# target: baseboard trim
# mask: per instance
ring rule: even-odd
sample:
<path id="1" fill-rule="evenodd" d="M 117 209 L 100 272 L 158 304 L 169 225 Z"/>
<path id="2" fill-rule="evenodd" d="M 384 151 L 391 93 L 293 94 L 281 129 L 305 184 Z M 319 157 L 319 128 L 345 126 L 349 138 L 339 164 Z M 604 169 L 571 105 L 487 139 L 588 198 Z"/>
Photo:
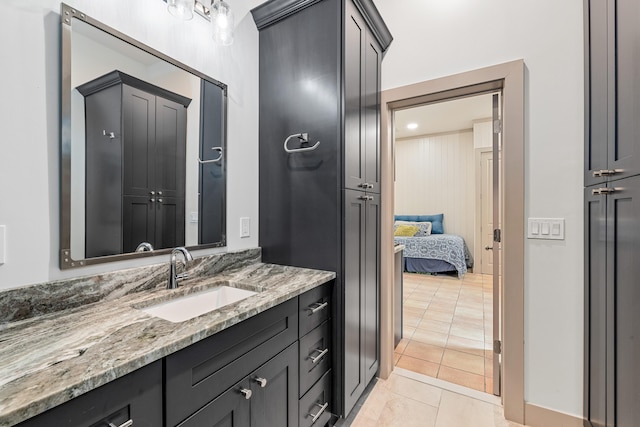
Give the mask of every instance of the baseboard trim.
<path id="1" fill-rule="evenodd" d="M 525 402 L 525 422 L 526 426 L 537 427 L 583 427 L 583 419 L 574 416 L 535 405 Z"/>

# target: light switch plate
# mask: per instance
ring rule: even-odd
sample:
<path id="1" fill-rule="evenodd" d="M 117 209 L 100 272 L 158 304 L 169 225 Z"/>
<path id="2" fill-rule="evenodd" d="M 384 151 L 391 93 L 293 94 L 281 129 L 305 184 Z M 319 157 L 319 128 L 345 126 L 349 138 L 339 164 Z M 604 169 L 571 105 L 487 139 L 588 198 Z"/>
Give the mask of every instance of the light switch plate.
<path id="1" fill-rule="evenodd" d="M 0 265 L 4 264 L 6 261 L 6 226 L 4 225 L 0 225 Z"/>
<path id="2" fill-rule="evenodd" d="M 250 237 L 250 218 L 248 217 L 241 217 L 240 220 L 241 229 L 240 232 L 240 236 L 241 238 Z"/>
<path id="3" fill-rule="evenodd" d="M 528 218 L 528 228 L 527 237 L 531 239 L 564 240 L 565 236 L 565 222 L 564 218 Z"/>

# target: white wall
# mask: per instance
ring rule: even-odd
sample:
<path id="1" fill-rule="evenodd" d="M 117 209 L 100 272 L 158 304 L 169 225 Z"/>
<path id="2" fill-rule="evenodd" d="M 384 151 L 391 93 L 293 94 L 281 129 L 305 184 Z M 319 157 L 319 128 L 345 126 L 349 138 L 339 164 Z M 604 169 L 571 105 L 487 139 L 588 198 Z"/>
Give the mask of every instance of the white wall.
<path id="1" fill-rule="evenodd" d="M 0 225 L 6 225 L 6 263 L 0 266 L 0 290 L 61 278 L 71 277 L 166 261 L 164 256 L 64 271 L 59 271 L 59 195 L 60 33 L 59 0 L 3 0 L 2 10 L 6 19 L 0 30 L 2 67 L 0 73 L 4 102 L 0 103 L 0 184 Z M 160 0 L 111 0 L 107 1 L 67 0 L 69 4 L 110 26 L 228 85 L 228 142 L 227 237 L 229 250 L 256 247 L 258 243 L 258 99 L 258 34 L 248 9 L 261 2 L 257 0 L 234 0 L 233 5 L 236 18 L 236 37 L 234 45 L 224 48 L 216 47 L 211 39 L 209 25 L 197 17 L 187 22 L 178 21 L 166 12 L 166 4 Z M 251 238 L 239 239 L 239 217 L 251 217 Z M 198 251 L 196 255 L 214 252 L 214 250 Z"/>
<path id="2" fill-rule="evenodd" d="M 475 156 L 472 130 L 464 130 L 456 132 L 425 136 L 409 139 L 395 140 L 396 171 L 395 192 L 395 215 L 423 215 L 444 213 L 443 225 L 445 234 L 457 234 L 463 237 L 471 254 L 475 260 L 474 248 L 475 210 Z"/>
<path id="3" fill-rule="evenodd" d="M 522 58 L 525 62 L 525 212 L 528 217 L 566 217 L 566 241 L 525 241 L 525 399 L 530 403 L 575 415 L 582 414 L 583 318 L 583 234 L 582 190 L 583 142 L 583 0 L 544 0 L 534 1 L 492 0 L 374 0 L 395 39 L 383 62 L 383 90 Z"/>

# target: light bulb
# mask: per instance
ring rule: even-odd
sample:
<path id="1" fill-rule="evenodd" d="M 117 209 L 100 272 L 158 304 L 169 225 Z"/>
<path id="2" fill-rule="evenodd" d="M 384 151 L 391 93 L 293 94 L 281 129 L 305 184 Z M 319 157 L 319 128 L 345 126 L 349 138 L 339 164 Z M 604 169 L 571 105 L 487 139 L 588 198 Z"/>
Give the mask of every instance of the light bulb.
<path id="1" fill-rule="evenodd" d="M 217 44 L 225 46 L 231 45 L 233 42 L 234 16 L 228 4 L 222 0 L 214 0 L 210 10 L 210 14 L 213 30 L 213 37 Z"/>
<path id="2" fill-rule="evenodd" d="M 185 20 L 191 20 L 193 17 L 193 12 L 194 0 L 167 0 L 168 5 L 167 8 L 170 14 L 180 19 Z"/>

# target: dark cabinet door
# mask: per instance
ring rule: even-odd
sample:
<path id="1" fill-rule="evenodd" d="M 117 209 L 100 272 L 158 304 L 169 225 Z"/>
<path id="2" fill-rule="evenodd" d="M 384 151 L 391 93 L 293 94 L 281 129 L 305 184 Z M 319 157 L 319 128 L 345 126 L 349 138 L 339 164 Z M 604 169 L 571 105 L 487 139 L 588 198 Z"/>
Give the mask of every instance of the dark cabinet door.
<path id="1" fill-rule="evenodd" d="M 377 372 L 379 363 L 379 321 L 380 269 L 379 265 L 380 255 L 380 195 L 367 192 L 365 208 L 364 264 L 364 275 L 362 287 L 363 322 L 362 323 L 363 363 L 365 370 L 365 380 L 367 385 Z"/>
<path id="2" fill-rule="evenodd" d="M 155 135 L 155 175 L 153 181 L 153 186 L 160 197 L 185 198 L 186 160 L 186 107 L 179 103 L 157 96 L 156 100 Z"/>
<path id="3" fill-rule="evenodd" d="M 344 274 L 344 368 L 345 416 L 349 413 L 366 387 L 365 372 L 362 355 L 363 347 L 362 335 L 364 315 L 363 310 L 364 302 L 363 281 L 365 274 L 363 262 L 365 250 L 365 193 L 352 190 L 344 190 L 345 206 L 344 230 L 345 234 L 344 251 L 345 255 Z"/>
<path id="4" fill-rule="evenodd" d="M 345 129 L 344 153 L 345 169 L 345 187 L 380 193 L 380 137 L 380 83 L 381 49 L 354 4 L 350 1 L 346 3 L 344 59 Z"/>
<path id="5" fill-rule="evenodd" d="M 606 177 L 595 177 L 594 172 L 608 169 L 607 162 L 607 155 L 609 136 L 608 124 L 609 120 L 608 111 L 608 93 L 609 89 L 608 70 L 608 25 L 607 18 L 608 0 L 585 0 L 585 121 L 585 186 L 604 181 Z"/>
<path id="6" fill-rule="evenodd" d="M 586 188 L 585 193 L 585 260 L 585 324 L 585 418 L 590 421 L 593 427 L 606 427 L 607 357 L 607 343 L 606 318 L 607 314 L 606 275 L 606 196 L 593 193 L 594 188 Z"/>
<path id="7" fill-rule="evenodd" d="M 171 248 L 185 245 L 185 201 L 184 197 L 168 197 L 162 196 L 157 198 L 154 208 L 155 212 L 155 248 Z"/>
<path id="8" fill-rule="evenodd" d="M 297 341 L 250 375 L 252 395 L 251 400 L 251 427 L 294 427 L 298 421 L 298 344 Z"/>
<path id="9" fill-rule="evenodd" d="M 609 68 L 609 116 L 612 121 L 609 132 L 610 138 L 608 149 L 608 168 L 617 171 L 615 178 L 622 178 L 640 174 L 640 106 L 640 62 L 638 54 L 640 50 L 640 26 L 637 21 L 640 16 L 640 3 L 636 0 L 609 0 L 608 10 L 609 34 L 609 45 L 610 49 L 608 56 L 613 66 Z"/>
<path id="10" fill-rule="evenodd" d="M 178 427 L 251 427 L 250 417 L 251 395 L 250 385 L 248 380 L 245 380 L 235 385 L 178 425 Z"/>
<path id="11" fill-rule="evenodd" d="M 633 0 L 586 0 L 585 31 L 586 54 L 585 129 L 585 186 L 611 179 L 618 179 L 640 174 L 640 155 L 638 146 L 640 142 L 640 123 L 637 119 L 640 114 L 640 85 L 637 80 L 640 73 L 640 64 L 637 53 L 640 48 L 640 27 L 637 23 L 640 12 L 640 3 Z"/>
<path id="12" fill-rule="evenodd" d="M 637 223 L 640 216 L 640 176 L 613 182 L 609 184 L 616 191 L 607 197 L 607 234 L 608 238 L 607 263 L 607 342 L 608 354 L 607 375 L 609 379 L 607 406 L 607 425 L 614 425 L 618 427 L 640 426 L 640 366 L 638 362 L 640 358 L 640 288 L 639 284 L 640 266 L 638 259 L 640 252 L 640 228 Z"/>
<path id="13" fill-rule="evenodd" d="M 159 247 L 155 238 L 155 230 L 156 226 L 155 219 L 155 201 L 151 203 L 151 199 L 155 200 L 155 196 L 135 196 L 125 195 L 121 197 L 123 206 L 121 216 L 122 220 L 122 224 L 121 228 L 117 230 L 118 239 L 122 241 L 122 252 L 133 252 L 141 242 L 148 242 L 155 248 Z"/>
<path id="14" fill-rule="evenodd" d="M 155 191 L 154 184 L 156 173 L 155 151 L 156 129 L 156 96 L 142 90 L 131 87 L 127 85 L 122 85 L 123 143 L 123 174 L 124 182 L 122 190 L 122 195 L 151 196 L 151 191 Z"/>

